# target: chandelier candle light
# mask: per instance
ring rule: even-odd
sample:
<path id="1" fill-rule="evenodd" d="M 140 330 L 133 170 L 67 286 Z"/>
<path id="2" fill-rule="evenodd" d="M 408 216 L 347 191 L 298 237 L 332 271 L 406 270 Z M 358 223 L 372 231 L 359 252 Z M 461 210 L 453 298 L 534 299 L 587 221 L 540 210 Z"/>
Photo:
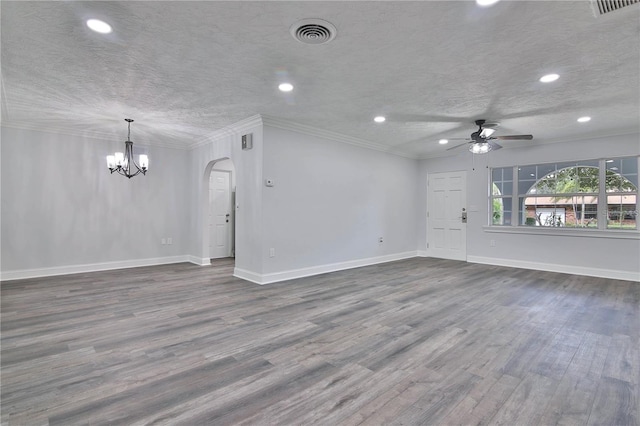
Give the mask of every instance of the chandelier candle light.
<path id="1" fill-rule="evenodd" d="M 117 172 L 129 179 L 141 173 L 145 175 L 148 170 L 148 165 L 149 163 L 147 155 L 139 155 L 139 163 L 135 163 L 133 156 L 133 143 L 130 139 L 130 124 L 135 120 L 127 118 L 124 120 L 128 122 L 128 137 L 125 143 L 125 152 L 116 152 L 115 155 L 107 155 L 107 165 L 111 173 Z"/>

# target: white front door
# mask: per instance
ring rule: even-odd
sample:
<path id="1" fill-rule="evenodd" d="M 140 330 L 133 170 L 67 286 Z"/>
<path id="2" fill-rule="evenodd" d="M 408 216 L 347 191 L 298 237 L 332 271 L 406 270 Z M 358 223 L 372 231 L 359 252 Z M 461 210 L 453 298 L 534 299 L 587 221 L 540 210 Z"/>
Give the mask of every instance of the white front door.
<path id="1" fill-rule="evenodd" d="M 437 173 L 428 175 L 427 220 L 427 252 L 429 256 L 457 260 L 466 260 L 466 218 L 467 214 L 466 203 L 466 171 Z"/>
<path id="2" fill-rule="evenodd" d="M 231 204 L 230 171 L 222 171 L 212 170 L 210 177 L 210 182 L 209 189 L 210 193 L 209 200 L 209 257 L 214 258 L 231 257 L 231 236 L 230 229 L 231 213 L 230 208 Z"/>

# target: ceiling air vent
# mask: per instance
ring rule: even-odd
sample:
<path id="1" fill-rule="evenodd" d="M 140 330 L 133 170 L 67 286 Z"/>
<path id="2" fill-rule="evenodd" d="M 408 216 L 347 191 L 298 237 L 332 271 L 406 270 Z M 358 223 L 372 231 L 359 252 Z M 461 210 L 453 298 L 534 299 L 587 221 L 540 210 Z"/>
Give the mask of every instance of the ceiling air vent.
<path id="1" fill-rule="evenodd" d="M 297 40 L 306 44 L 324 44 L 334 39 L 337 31 L 335 26 L 328 22 L 320 19 L 303 19 L 293 25 L 290 29 L 291 35 Z"/>
<path id="2" fill-rule="evenodd" d="M 610 12 L 620 9 L 627 6 L 640 3 L 640 0 L 591 0 L 593 11 L 594 9 L 594 15 L 603 15 Z"/>

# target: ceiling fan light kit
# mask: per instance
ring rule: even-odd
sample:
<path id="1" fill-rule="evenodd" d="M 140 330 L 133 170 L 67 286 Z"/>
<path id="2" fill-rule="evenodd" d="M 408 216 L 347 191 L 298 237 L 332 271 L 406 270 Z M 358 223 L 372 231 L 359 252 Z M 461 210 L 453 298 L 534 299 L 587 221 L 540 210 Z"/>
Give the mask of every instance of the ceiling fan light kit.
<path id="1" fill-rule="evenodd" d="M 148 156 L 143 154 L 139 156 L 139 162 L 136 163 L 133 156 L 133 143 L 130 139 L 130 126 L 133 119 L 127 118 L 124 120 L 128 122 L 128 137 L 125 143 L 125 153 L 117 152 L 113 155 L 108 155 L 106 158 L 108 168 L 112 174 L 115 172 L 130 179 L 131 178 L 141 173 L 145 175 L 148 170 L 149 163 Z"/>
<path id="2" fill-rule="evenodd" d="M 487 153 L 492 150 L 492 146 L 487 142 L 478 142 L 476 143 L 472 143 L 469 147 L 469 151 L 473 153 L 474 154 L 482 154 Z"/>

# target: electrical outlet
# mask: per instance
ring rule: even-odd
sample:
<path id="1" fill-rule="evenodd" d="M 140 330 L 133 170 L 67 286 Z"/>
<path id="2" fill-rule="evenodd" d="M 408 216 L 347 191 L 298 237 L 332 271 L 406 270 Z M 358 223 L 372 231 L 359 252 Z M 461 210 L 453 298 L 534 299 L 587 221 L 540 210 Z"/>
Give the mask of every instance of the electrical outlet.
<path id="1" fill-rule="evenodd" d="M 379 237 L 378 241 L 379 243 L 383 243 L 384 239 L 383 241 L 383 237 Z"/>
<path id="2" fill-rule="evenodd" d="M 172 237 L 168 237 L 167 239 L 167 243 L 168 245 L 172 245 Z"/>
<path id="3" fill-rule="evenodd" d="M 166 245 L 166 239 L 164 238 L 161 239 L 161 244 L 164 245 Z"/>
<path id="4" fill-rule="evenodd" d="M 269 251 L 269 257 L 275 257 L 275 248 L 270 248 Z"/>
<path id="5" fill-rule="evenodd" d="M 490 240 L 489 244 L 491 247 L 495 247 L 496 245 L 496 241 L 492 239 L 493 240 Z"/>

